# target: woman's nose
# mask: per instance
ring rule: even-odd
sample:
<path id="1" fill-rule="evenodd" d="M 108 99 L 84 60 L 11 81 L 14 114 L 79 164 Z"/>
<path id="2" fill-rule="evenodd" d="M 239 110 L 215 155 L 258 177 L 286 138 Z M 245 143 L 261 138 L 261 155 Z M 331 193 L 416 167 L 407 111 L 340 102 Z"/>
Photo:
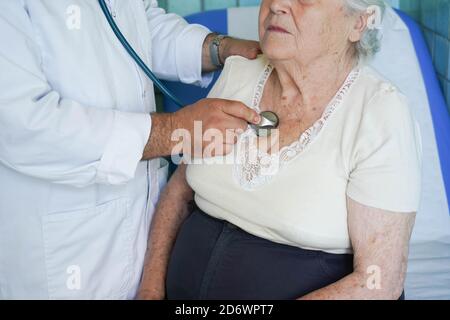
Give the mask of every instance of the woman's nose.
<path id="1" fill-rule="evenodd" d="M 275 14 L 286 14 L 288 11 L 288 9 L 291 4 L 291 0 L 272 0 L 270 7 L 272 12 Z"/>

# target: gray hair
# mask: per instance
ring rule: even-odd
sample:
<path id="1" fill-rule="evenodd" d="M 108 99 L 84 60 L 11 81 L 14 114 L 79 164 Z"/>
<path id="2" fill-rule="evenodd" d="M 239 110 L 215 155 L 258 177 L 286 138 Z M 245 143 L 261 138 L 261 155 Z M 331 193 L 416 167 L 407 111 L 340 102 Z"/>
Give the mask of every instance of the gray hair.
<path id="1" fill-rule="evenodd" d="M 381 36 L 382 36 L 380 28 L 372 28 L 374 29 L 367 28 L 364 32 L 360 41 L 356 45 L 357 56 L 361 60 L 369 59 L 370 58 L 379 51 L 381 44 Z M 380 10 L 381 16 L 380 18 L 383 19 L 384 15 L 387 5 L 384 0 L 343 0 L 346 4 L 348 12 L 351 14 L 361 14 L 366 13 L 368 9 L 372 6 L 378 6 Z"/>

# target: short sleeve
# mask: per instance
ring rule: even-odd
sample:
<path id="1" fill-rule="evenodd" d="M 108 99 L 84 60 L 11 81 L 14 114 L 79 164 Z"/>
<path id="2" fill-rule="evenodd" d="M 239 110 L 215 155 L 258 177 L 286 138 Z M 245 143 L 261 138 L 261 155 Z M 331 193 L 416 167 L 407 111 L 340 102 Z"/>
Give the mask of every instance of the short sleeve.
<path id="1" fill-rule="evenodd" d="M 208 95 L 208 98 L 217 98 L 226 99 L 228 94 L 227 93 L 227 87 L 231 84 L 228 80 L 232 73 L 232 66 L 234 61 L 233 57 L 229 57 L 231 58 L 226 59 L 224 67 L 219 77 L 211 90 Z"/>
<path id="2" fill-rule="evenodd" d="M 214 98 L 236 100 L 241 101 L 248 104 L 250 101 L 254 92 L 256 84 L 267 64 L 266 58 L 261 54 L 257 59 L 252 60 L 239 56 L 232 56 L 227 58 L 222 72 L 209 94 L 207 98 Z"/>
<path id="3" fill-rule="evenodd" d="M 421 181 L 422 149 L 420 130 L 418 125 L 410 112 L 406 98 L 390 85 L 386 85 L 386 87 L 379 91 L 364 108 L 354 146 L 351 158 L 351 170 L 346 194 L 352 199 L 366 206 L 394 212 L 417 212 L 420 204 Z"/>

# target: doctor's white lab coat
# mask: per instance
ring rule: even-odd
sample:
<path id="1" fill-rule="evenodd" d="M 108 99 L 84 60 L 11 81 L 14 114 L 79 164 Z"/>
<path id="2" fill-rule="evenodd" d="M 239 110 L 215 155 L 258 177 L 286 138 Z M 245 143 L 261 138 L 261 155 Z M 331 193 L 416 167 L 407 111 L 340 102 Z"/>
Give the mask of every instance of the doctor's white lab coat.
<path id="1" fill-rule="evenodd" d="M 141 276 L 149 226 L 159 193 L 166 180 L 167 169 L 161 159 L 145 162 L 140 160 L 151 131 L 151 112 L 155 112 L 154 87 L 124 50 L 111 30 L 96 0 L 0 0 L 0 299 L 131 299 L 135 297 Z M 140 56 L 161 78 L 206 85 L 211 77 L 201 77 L 202 44 L 209 31 L 199 26 L 189 25 L 179 17 L 165 13 L 154 0 L 109 0 L 108 4 L 120 28 Z"/>

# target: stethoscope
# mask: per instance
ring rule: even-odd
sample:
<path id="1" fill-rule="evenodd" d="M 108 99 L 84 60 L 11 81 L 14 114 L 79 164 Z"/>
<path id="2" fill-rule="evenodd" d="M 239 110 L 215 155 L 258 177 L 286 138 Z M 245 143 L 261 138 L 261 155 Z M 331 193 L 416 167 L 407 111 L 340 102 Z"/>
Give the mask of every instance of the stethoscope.
<path id="1" fill-rule="evenodd" d="M 174 102 L 177 106 L 182 107 L 186 106 L 156 77 L 156 76 L 146 64 L 139 56 L 127 40 L 115 22 L 109 10 L 105 0 L 98 0 L 100 6 L 111 28 L 121 44 L 130 56 L 154 84 L 163 94 L 165 96 Z M 272 130 L 278 128 L 279 124 L 279 119 L 277 115 L 271 111 L 261 112 L 261 122 L 257 125 L 252 125 L 258 136 L 269 136 Z"/>

